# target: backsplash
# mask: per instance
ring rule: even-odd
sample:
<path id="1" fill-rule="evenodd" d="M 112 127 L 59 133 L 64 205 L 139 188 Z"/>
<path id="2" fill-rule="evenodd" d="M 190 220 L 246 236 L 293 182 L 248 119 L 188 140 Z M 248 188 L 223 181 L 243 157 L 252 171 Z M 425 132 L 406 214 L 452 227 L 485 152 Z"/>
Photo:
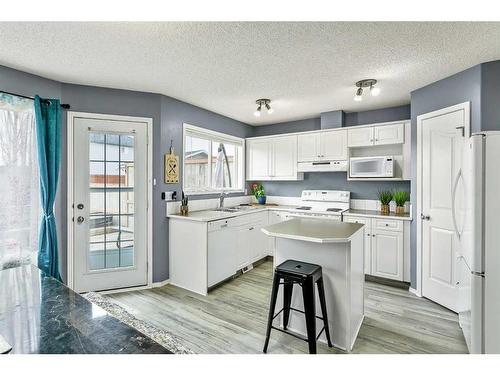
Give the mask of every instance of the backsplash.
<path id="1" fill-rule="evenodd" d="M 279 196 L 300 197 L 302 190 L 340 190 L 351 191 L 351 199 L 367 199 L 378 200 L 378 191 L 385 190 L 402 190 L 410 192 L 410 181 L 347 181 L 347 172 L 315 172 L 313 173 L 304 173 L 304 180 L 298 181 L 266 181 L 262 182 L 267 196 Z"/>

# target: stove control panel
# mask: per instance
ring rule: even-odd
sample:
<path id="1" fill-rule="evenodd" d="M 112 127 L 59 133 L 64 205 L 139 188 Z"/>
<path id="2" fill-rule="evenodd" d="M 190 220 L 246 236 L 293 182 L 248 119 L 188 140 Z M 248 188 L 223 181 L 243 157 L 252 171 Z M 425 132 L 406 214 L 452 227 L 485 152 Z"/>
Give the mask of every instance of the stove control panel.
<path id="1" fill-rule="evenodd" d="M 302 201 L 308 201 L 331 202 L 339 202 L 350 203 L 350 191 L 322 190 L 303 190 L 301 196 Z"/>

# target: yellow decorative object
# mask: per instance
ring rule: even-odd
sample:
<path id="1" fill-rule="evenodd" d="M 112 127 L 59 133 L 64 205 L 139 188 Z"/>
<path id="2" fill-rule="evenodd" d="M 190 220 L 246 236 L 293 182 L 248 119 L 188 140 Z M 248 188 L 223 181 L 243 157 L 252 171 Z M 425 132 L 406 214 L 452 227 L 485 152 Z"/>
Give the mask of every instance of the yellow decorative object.
<path id="1" fill-rule="evenodd" d="M 179 157 L 174 154 L 172 148 L 170 154 L 165 154 L 165 172 L 164 170 L 165 178 L 165 183 L 167 184 L 178 183 L 179 181 Z"/>

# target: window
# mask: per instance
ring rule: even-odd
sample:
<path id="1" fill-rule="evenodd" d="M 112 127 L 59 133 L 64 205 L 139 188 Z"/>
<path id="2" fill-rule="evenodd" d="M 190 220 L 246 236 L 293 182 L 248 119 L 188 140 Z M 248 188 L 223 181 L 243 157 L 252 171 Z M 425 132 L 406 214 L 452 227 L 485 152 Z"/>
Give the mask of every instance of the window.
<path id="1" fill-rule="evenodd" d="M 0 203 L 0 269 L 8 264 L 28 263 L 33 260 L 36 265 L 36 256 L 38 248 L 38 231 L 41 212 L 39 198 L 39 174 L 36 143 L 36 136 L 33 101 L 6 94 L 0 94 L 0 194 L 1 198 Z"/>
<path id="2" fill-rule="evenodd" d="M 183 171 L 183 189 L 186 193 L 195 194 L 202 194 L 219 192 L 224 191 L 243 191 L 244 181 L 244 139 L 186 124 L 184 124 L 184 148 Z"/>

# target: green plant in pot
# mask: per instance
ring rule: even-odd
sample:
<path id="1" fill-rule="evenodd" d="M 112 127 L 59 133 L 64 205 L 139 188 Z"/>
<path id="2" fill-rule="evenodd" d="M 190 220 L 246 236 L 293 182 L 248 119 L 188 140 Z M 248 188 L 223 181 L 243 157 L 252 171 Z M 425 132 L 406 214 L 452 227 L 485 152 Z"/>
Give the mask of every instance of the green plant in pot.
<path id="1" fill-rule="evenodd" d="M 264 205 L 266 202 L 266 197 L 264 188 L 262 184 L 260 183 L 253 183 L 251 187 L 252 189 L 252 193 L 255 197 L 257 199 L 258 203 Z"/>
<path id="2" fill-rule="evenodd" d="M 404 207 L 406 203 L 410 198 L 410 194 L 406 191 L 397 191 L 393 193 L 393 198 L 396 204 L 396 214 L 401 215 L 405 213 L 405 207 Z"/>
<path id="3" fill-rule="evenodd" d="M 388 190 L 386 191 L 380 191 L 379 190 L 378 195 L 381 205 L 381 213 L 384 214 L 388 215 L 390 212 L 390 208 L 389 204 L 393 198 L 393 192 Z"/>

